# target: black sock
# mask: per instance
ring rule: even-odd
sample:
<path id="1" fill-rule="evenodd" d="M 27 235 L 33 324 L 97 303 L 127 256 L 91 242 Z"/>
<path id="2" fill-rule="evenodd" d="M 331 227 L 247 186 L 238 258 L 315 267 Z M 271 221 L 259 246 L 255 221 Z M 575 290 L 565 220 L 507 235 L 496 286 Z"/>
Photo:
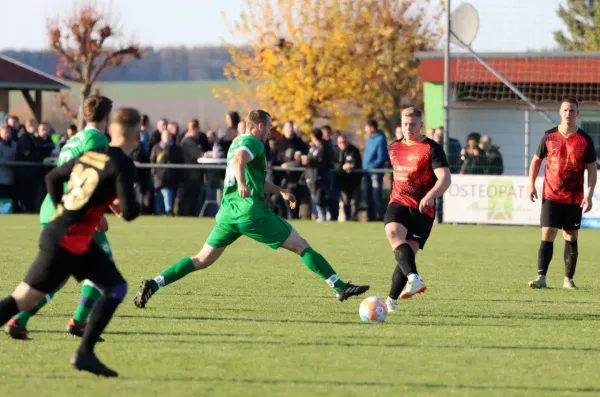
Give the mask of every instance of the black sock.
<path id="1" fill-rule="evenodd" d="M 578 246 L 577 239 L 573 241 L 565 241 L 564 257 L 565 265 L 565 276 L 570 279 L 572 279 L 575 273 L 577 263 L 578 253 Z"/>
<path id="2" fill-rule="evenodd" d="M 538 255 L 538 275 L 545 276 L 549 267 L 553 254 L 553 242 L 549 241 L 543 241 L 542 239 Z"/>
<path id="3" fill-rule="evenodd" d="M 401 292 L 405 286 L 408 280 L 399 266 L 396 266 L 392 279 L 392 283 L 390 288 L 389 297 L 392 299 L 397 300 L 399 297 Z"/>
<path id="4" fill-rule="evenodd" d="M 79 348 L 79 352 L 86 353 L 94 353 L 94 346 L 110 321 L 114 313 L 122 300 L 109 297 L 103 295 L 96 303 L 91 314 Z"/>
<path id="5" fill-rule="evenodd" d="M 0 325 L 4 325 L 15 315 L 20 312 L 19 311 L 16 300 L 11 296 L 9 296 L 4 299 L 0 301 Z"/>
<path id="6" fill-rule="evenodd" d="M 394 253 L 397 264 L 400 268 L 405 276 L 407 276 L 412 273 L 417 274 L 417 271 L 415 259 L 415 255 L 412 249 L 409 244 L 405 243 L 400 245 L 394 249 Z"/>

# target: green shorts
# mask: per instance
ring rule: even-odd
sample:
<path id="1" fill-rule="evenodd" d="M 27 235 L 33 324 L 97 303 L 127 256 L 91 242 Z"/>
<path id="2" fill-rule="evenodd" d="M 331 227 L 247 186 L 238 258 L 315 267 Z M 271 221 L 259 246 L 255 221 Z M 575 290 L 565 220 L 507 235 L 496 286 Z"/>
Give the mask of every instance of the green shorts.
<path id="1" fill-rule="evenodd" d="M 212 247 L 217 248 L 227 247 L 243 235 L 263 244 L 268 246 L 273 249 L 277 249 L 283 245 L 290 235 L 292 231 L 292 226 L 286 221 L 273 213 L 268 216 L 254 221 L 238 224 L 233 224 L 217 223 L 208 237 L 206 243 Z"/>
<path id="2" fill-rule="evenodd" d="M 106 253 L 107 253 L 111 260 L 113 260 L 113 256 L 112 252 L 106 233 L 102 232 L 95 232 L 93 240 L 94 243 L 98 246 Z M 47 225 L 48 224 L 41 224 L 41 229 L 43 230 Z"/>

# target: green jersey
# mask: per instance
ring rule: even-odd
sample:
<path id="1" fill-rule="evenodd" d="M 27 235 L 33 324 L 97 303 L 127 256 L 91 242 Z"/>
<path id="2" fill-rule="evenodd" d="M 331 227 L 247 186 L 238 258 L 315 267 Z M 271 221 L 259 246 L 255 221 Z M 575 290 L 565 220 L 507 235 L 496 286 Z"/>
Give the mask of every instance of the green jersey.
<path id="1" fill-rule="evenodd" d="M 96 149 L 106 147 L 110 144 L 105 134 L 95 128 L 87 127 L 72 137 L 60 151 L 56 164 L 59 166 L 75 158 L 79 157 L 85 152 Z M 40 212 L 40 223 L 43 224 L 49 223 L 56 210 L 56 209 L 49 195 L 47 194 L 42 204 Z"/>
<path id="2" fill-rule="evenodd" d="M 268 206 L 265 199 L 264 187 L 266 178 L 267 166 L 264 147 L 264 143 L 251 135 L 241 135 L 233 141 L 227 155 L 227 166 L 224 184 L 223 196 L 220 209 L 216 217 L 216 223 L 233 224 L 244 223 L 257 220 L 270 215 L 271 211 Z M 239 196 L 237 183 L 232 168 L 233 160 L 235 153 L 241 150 L 245 151 L 251 156 L 251 161 L 246 164 L 245 173 L 246 183 L 251 193 L 251 197 L 243 198 Z"/>

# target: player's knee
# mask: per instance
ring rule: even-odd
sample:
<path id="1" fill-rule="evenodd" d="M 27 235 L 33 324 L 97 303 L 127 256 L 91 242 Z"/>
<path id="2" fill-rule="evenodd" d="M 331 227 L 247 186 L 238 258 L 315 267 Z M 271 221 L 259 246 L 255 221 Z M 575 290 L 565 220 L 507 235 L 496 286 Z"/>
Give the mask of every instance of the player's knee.
<path id="1" fill-rule="evenodd" d="M 25 311 L 30 310 L 36 307 L 39 302 L 43 299 L 45 294 L 32 288 L 28 285 L 22 282 L 16 289 L 13 293 L 12 296 L 15 300 L 20 311 Z"/>
<path id="2" fill-rule="evenodd" d="M 578 230 L 566 230 L 568 231 L 563 231 L 563 236 L 566 241 L 571 241 L 569 242 L 576 241 L 578 237 Z"/>
<path id="3" fill-rule="evenodd" d="M 128 286 L 126 282 L 119 284 L 105 291 L 107 297 L 118 300 L 121 302 L 124 300 L 128 292 Z"/>
<path id="4" fill-rule="evenodd" d="M 199 253 L 199 254 L 191 258 L 194 264 L 194 266 L 196 270 L 200 270 L 205 269 L 211 265 L 215 262 L 215 260 L 211 260 L 210 256 L 206 256 L 201 253 Z"/>
<path id="5" fill-rule="evenodd" d="M 556 228 L 544 227 L 542 229 L 542 240 L 547 241 L 554 241 L 557 235 L 558 231 Z"/>

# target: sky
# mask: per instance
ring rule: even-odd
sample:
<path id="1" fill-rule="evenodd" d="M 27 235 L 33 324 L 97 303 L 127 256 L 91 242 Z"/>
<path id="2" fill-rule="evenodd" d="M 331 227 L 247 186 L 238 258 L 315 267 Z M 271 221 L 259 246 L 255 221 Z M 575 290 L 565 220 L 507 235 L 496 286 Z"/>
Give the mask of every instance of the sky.
<path id="1" fill-rule="evenodd" d="M 145 46 L 157 47 L 168 46 L 187 46 L 218 45 L 225 41 L 236 43 L 242 43 L 244 39 L 232 37 L 223 23 L 222 12 L 235 18 L 245 0 L 96 0 L 98 4 L 106 4 L 113 14 L 118 17 L 126 37 L 132 37 Z M 562 29 L 562 23 L 556 15 L 556 9 L 567 0 L 469 0 L 479 14 L 479 32 L 471 47 L 480 52 L 507 51 L 518 52 L 532 50 L 550 49 L 555 47 L 552 31 Z M 19 50 L 38 50 L 48 48 L 45 30 L 46 19 L 67 13 L 75 0 L 1 0 L 8 4 L 9 13 L 3 12 L 2 32 L 0 36 L 0 50 L 14 49 Z M 451 0 L 452 10 L 464 1 L 458 0 Z"/>

